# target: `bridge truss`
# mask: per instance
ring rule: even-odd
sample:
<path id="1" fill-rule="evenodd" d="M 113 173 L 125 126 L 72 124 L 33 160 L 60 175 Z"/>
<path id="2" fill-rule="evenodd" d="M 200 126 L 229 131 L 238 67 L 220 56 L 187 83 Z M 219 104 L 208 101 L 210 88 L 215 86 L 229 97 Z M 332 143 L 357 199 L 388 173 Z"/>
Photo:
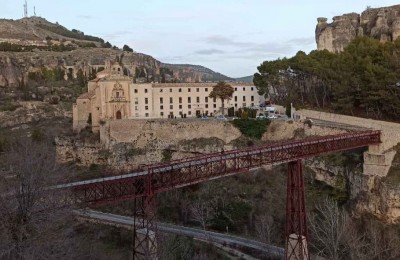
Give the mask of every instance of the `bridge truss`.
<path id="1" fill-rule="evenodd" d="M 69 203 L 94 205 L 126 200 L 134 200 L 136 214 L 142 217 L 142 221 L 134 231 L 134 259 L 156 259 L 156 213 L 157 209 L 155 199 L 156 194 L 178 188 L 219 178 L 240 173 L 245 173 L 265 165 L 274 165 L 288 162 L 286 225 L 286 259 L 309 259 L 307 245 L 308 237 L 306 219 L 302 165 L 302 159 L 323 154 L 363 147 L 380 143 L 380 131 L 371 130 L 324 136 L 317 136 L 301 140 L 288 141 L 244 149 L 235 150 L 161 163 L 146 166 L 145 168 L 128 174 L 60 185 L 53 187 L 53 189 L 68 189 L 73 191 L 73 198 Z"/>

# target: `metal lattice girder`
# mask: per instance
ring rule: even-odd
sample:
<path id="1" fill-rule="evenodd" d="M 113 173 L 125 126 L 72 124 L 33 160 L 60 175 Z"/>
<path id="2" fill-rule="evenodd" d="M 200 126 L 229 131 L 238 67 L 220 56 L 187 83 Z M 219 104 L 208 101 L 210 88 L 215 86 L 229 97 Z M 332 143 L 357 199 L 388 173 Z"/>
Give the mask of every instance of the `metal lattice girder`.
<path id="1" fill-rule="evenodd" d="M 51 189 L 72 189 L 75 195 L 74 199 L 76 203 L 108 203 L 120 200 L 125 200 L 145 196 L 145 188 L 144 184 L 147 175 L 151 172 L 153 192 L 157 193 L 234 174 L 241 173 L 266 165 L 278 164 L 332 152 L 352 149 L 380 143 L 380 131 L 370 131 L 353 132 L 328 136 L 321 136 L 300 140 L 280 142 L 273 144 L 238 150 L 234 150 L 223 153 L 218 153 L 195 157 L 172 161 L 171 162 L 148 165 L 146 170 L 140 170 L 124 175 L 103 178 L 60 185 L 54 187 Z"/>
<path id="2" fill-rule="evenodd" d="M 285 233 L 286 243 L 285 260 L 309 260 L 308 245 L 307 246 L 308 239 L 308 234 L 306 218 L 304 183 L 302 165 L 302 160 L 297 160 L 288 163 L 287 190 L 286 219 L 286 231 Z"/>

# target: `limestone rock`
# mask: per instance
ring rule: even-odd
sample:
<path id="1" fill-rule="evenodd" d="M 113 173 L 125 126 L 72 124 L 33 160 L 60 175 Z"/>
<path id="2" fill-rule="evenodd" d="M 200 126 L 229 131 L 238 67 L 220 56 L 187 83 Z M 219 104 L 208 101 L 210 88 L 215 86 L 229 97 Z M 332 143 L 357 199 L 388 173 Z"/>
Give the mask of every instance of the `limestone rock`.
<path id="1" fill-rule="evenodd" d="M 317 21 L 318 21 L 315 32 L 316 41 L 318 50 L 323 50 L 325 49 L 331 52 L 341 52 L 349 43 L 349 42 L 359 36 L 369 36 L 380 40 L 381 42 L 392 41 L 396 40 L 400 33 L 400 5 L 394 5 L 394 6 L 378 8 L 369 8 L 360 14 L 355 13 L 351 13 L 333 17 L 333 23 L 327 23 L 327 18 L 318 18 Z"/>

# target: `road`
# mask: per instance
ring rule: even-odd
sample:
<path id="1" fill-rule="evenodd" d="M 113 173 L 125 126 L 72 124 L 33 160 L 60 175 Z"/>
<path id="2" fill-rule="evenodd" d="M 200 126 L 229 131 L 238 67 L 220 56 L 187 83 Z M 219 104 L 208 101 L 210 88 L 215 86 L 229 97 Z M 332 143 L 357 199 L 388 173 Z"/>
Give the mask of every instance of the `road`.
<path id="1" fill-rule="evenodd" d="M 269 245 L 256 241 L 240 237 L 208 231 L 165 223 L 158 222 L 157 227 L 159 231 L 167 233 L 192 237 L 195 239 L 216 243 L 227 247 L 240 249 L 248 249 L 262 253 L 266 257 L 274 259 L 284 259 L 284 249 L 276 246 Z M 74 212 L 78 217 L 88 221 L 110 225 L 127 228 L 131 229 L 134 224 L 134 218 L 130 217 L 101 212 L 87 209 L 83 210 L 75 210 Z M 136 220 L 136 222 L 140 222 L 140 220 Z"/>

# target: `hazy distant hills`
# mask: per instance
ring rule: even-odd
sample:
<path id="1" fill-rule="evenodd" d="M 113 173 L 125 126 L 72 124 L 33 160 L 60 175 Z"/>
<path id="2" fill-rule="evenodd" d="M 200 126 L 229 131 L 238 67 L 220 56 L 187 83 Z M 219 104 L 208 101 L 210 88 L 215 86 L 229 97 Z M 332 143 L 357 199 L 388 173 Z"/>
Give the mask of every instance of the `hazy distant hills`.
<path id="1" fill-rule="evenodd" d="M 238 78 L 235 78 L 236 83 L 237 82 L 240 82 L 253 83 L 253 77 L 255 76 L 251 75 L 249 76 L 242 77 Z"/>
<path id="2" fill-rule="evenodd" d="M 170 64 L 162 63 L 161 66 L 170 70 L 173 71 L 173 77 L 181 79 L 181 82 L 206 82 L 227 81 L 234 81 L 234 79 L 226 76 L 220 73 L 214 71 L 210 69 L 199 65 L 183 64 Z"/>

